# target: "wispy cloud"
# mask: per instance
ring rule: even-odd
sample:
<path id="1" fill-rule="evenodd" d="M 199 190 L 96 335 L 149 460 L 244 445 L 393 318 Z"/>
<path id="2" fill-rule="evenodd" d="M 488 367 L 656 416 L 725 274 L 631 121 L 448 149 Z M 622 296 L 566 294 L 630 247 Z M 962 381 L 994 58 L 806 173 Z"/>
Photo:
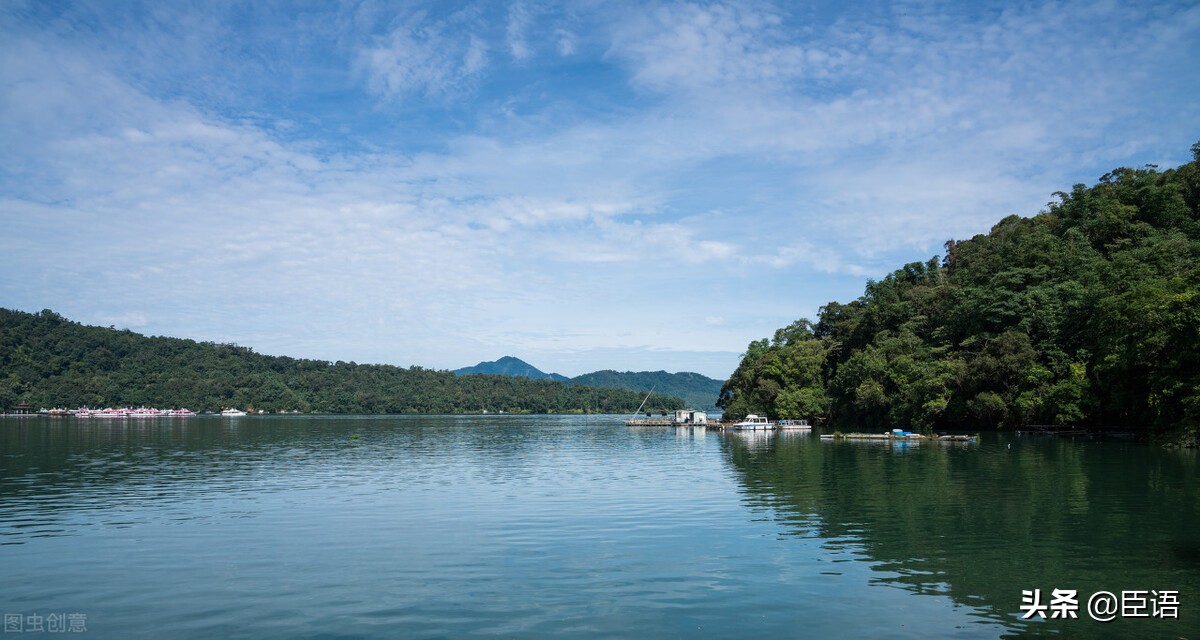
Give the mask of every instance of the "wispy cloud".
<path id="1" fill-rule="evenodd" d="M 30 5 L 0 15 L 0 225 L 0 305 L 54 309 L 92 323 L 136 322 L 144 331 L 241 342 L 273 353 L 455 367 L 510 353 L 539 357 L 538 365 L 578 374 L 593 368 L 653 368 L 654 358 L 719 376 L 731 370 L 746 343 L 834 299 L 857 297 L 864 279 L 937 253 L 946 239 L 981 233 L 1004 214 L 1034 214 L 1055 191 L 1124 163 L 1182 161 L 1200 118 L 1196 87 L 1178 81 L 1200 62 L 1200 9 L 1184 3 L 1143 7 L 1066 2 L 1049 5 L 870 4 L 852 7 L 756 2 L 393 6 L 362 1 L 304 14 L 264 5 L 251 17 L 219 7 L 132 6 L 103 14 L 84 4 Z M 653 311 L 665 299 L 705 308 L 693 323 Z"/>
<path id="2" fill-rule="evenodd" d="M 823 74 L 837 58 L 821 51 L 811 51 L 787 41 L 781 28 L 782 18 L 774 12 L 737 4 L 699 4 L 681 3 L 658 6 L 651 5 L 645 13 L 622 24 L 616 29 L 610 54 L 630 62 L 634 69 L 632 80 L 635 84 L 664 92 L 690 91 L 732 87 L 755 88 L 776 88 L 803 75 L 810 66 L 819 66 Z"/>
<path id="3" fill-rule="evenodd" d="M 399 99 L 414 95 L 437 99 L 457 96 L 472 89 L 489 65 L 488 46 L 483 38 L 474 32 L 476 16 L 470 9 L 458 12 L 443 20 L 432 19 L 427 12 L 417 12 L 387 34 L 359 50 L 358 65 L 366 75 L 368 87 L 383 98 Z"/>
<path id="4" fill-rule="evenodd" d="M 508 10 L 506 33 L 507 42 L 510 54 L 516 60 L 527 60 L 532 54 L 527 38 L 527 32 L 530 26 L 531 19 L 529 7 L 520 1 L 510 6 Z"/>

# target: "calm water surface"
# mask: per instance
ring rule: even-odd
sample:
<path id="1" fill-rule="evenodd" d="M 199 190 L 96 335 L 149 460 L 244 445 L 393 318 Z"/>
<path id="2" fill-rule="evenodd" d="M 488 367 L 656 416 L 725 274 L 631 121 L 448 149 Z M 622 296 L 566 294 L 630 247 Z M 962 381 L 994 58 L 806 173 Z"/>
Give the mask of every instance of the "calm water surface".
<path id="1" fill-rule="evenodd" d="M 690 430 L 626 428 L 618 417 L 473 416 L 469 417 L 265 417 L 106 421 L 37 418 L 0 420 L 0 609 L 9 624 L 61 613 L 83 613 L 89 637 L 149 638 L 768 637 L 987 638 L 1039 635 L 1067 637 L 1196 637 L 1200 624 L 1200 478 L 1196 453 L 1162 450 L 1131 443 L 1095 443 L 987 434 L 975 445 L 832 443 L 803 433 L 745 436 Z M 1021 590 L 1041 589 L 1047 604 L 1054 588 L 1078 590 L 1082 604 L 1096 591 L 1178 590 L 1179 619 L 1124 619 L 1098 624 L 1081 607 L 1077 620 L 1021 621 Z"/>

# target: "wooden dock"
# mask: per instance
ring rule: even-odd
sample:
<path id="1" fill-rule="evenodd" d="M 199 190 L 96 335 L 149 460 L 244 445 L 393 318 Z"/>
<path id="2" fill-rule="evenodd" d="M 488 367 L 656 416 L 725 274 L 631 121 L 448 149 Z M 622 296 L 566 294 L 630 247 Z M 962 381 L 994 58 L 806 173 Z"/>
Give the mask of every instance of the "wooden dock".
<path id="1" fill-rule="evenodd" d="M 906 442 L 921 441 L 944 442 L 977 442 L 977 436 L 969 435 L 941 435 L 929 436 L 913 433 L 902 435 L 887 433 L 836 433 L 819 435 L 821 440 L 861 440 Z"/>
<path id="2" fill-rule="evenodd" d="M 920 434 L 898 435 L 887 433 L 880 434 L 870 433 L 836 433 L 834 434 L 822 434 L 819 438 L 830 440 L 896 440 L 903 441 L 924 439 L 927 437 Z"/>
<path id="3" fill-rule="evenodd" d="M 625 426 L 638 427 L 663 427 L 686 426 L 693 426 L 685 423 L 677 423 L 672 419 L 633 419 L 625 421 Z"/>

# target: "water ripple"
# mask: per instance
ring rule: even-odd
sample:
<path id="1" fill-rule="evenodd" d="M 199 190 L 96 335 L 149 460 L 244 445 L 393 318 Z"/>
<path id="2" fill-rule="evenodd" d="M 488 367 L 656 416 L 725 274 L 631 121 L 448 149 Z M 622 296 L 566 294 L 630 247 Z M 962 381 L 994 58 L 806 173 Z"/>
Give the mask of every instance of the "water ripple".
<path id="1" fill-rule="evenodd" d="M 1130 487 L 1087 472 L 1085 453 L 1070 448 L 922 447 L 900 453 L 888 448 L 840 446 L 797 434 L 740 436 L 688 430 L 629 429 L 612 417 L 448 417 L 204 419 L 158 427 L 27 423 L 0 433 L 0 608 L 8 612 L 85 611 L 97 635 L 131 637 L 455 637 L 469 635 L 524 637 L 733 637 L 794 636 L 992 637 L 1029 630 L 1013 620 L 1021 588 L 1049 584 L 1057 576 L 1082 576 L 1079 587 L 1138 588 L 1140 584 L 1103 584 L 1088 561 L 1132 567 L 1109 538 L 1080 535 L 1098 529 L 1115 537 L 1136 530 L 1150 550 L 1162 549 L 1163 573 L 1126 573 L 1156 587 L 1195 585 L 1191 549 L 1196 498 L 1193 462 L 1151 459 L 1158 488 Z M 1186 516 L 1175 525 L 1146 501 Z M 1136 528 L 1147 520 L 1157 523 L 1153 533 Z"/>

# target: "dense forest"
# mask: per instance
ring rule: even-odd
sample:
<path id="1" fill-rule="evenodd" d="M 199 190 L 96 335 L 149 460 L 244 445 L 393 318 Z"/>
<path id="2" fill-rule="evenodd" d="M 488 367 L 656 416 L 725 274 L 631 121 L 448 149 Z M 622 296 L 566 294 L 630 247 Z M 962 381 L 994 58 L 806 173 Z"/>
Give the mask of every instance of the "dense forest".
<path id="1" fill-rule="evenodd" d="M 689 408 L 704 410 L 716 409 L 716 402 L 722 386 L 722 381 L 692 372 L 669 373 L 665 371 L 645 372 L 618 372 L 614 370 L 603 370 L 578 376 L 570 380 L 569 384 L 580 384 L 592 386 L 625 388 L 645 393 L 653 389 L 658 393 L 681 398 Z"/>
<path id="2" fill-rule="evenodd" d="M 1116 169 L 1093 186 L 1076 185 L 1035 217 L 1008 216 L 983 235 L 946 243 L 944 255 L 904 266 L 879 281 L 869 281 L 861 298 L 848 303 L 832 302 L 821 308 L 816 323 L 802 319 L 749 346 L 738 368 L 722 388 L 719 404 L 732 417 L 758 411 L 776 417 L 801 417 L 862 428 L 907 427 L 918 429 L 1011 428 L 1033 423 L 1125 428 L 1194 445 L 1200 428 L 1200 143 L 1195 144 L 1193 162 L 1163 172 L 1154 167 Z"/>
<path id="3" fill-rule="evenodd" d="M 613 370 L 602 370 L 584 374 L 571 378 L 555 373 L 546 373 L 515 357 L 505 356 L 496 361 L 482 362 L 474 366 L 455 370 L 457 375 L 472 375 L 482 373 L 521 376 L 537 379 L 547 378 L 573 385 L 630 389 L 644 394 L 653 390 L 664 395 L 681 398 L 691 409 L 714 410 L 723 381 L 692 372 L 669 373 L 665 371 L 620 372 Z"/>
<path id="4" fill-rule="evenodd" d="M 572 412 L 627 413 L 636 410 L 646 396 L 630 390 L 566 385 L 560 382 L 496 375 L 457 376 L 449 371 L 299 359 L 258 354 L 246 347 L 163 337 L 146 337 L 130 331 L 80 325 L 48 310 L 36 314 L 0 309 L 0 407 L 8 408 L 22 402 L 36 407 L 129 406 L 185 407 L 199 411 L 236 407 L 261 410 L 359 414 L 507 412 L 558 413 Z M 682 400 L 656 393 L 647 401 L 645 410 L 666 411 L 682 407 Z"/>
<path id="5" fill-rule="evenodd" d="M 484 374 L 518 376 L 536 379 L 548 379 L 563 382 L 569 381 L 568 377 L 555 373 L 546 373 L 514 356 L 504 356 L 495 361 L 481 362 L 473 366 L 457 369 L 453 371 L 456 375 L 467 375 Z"/>

